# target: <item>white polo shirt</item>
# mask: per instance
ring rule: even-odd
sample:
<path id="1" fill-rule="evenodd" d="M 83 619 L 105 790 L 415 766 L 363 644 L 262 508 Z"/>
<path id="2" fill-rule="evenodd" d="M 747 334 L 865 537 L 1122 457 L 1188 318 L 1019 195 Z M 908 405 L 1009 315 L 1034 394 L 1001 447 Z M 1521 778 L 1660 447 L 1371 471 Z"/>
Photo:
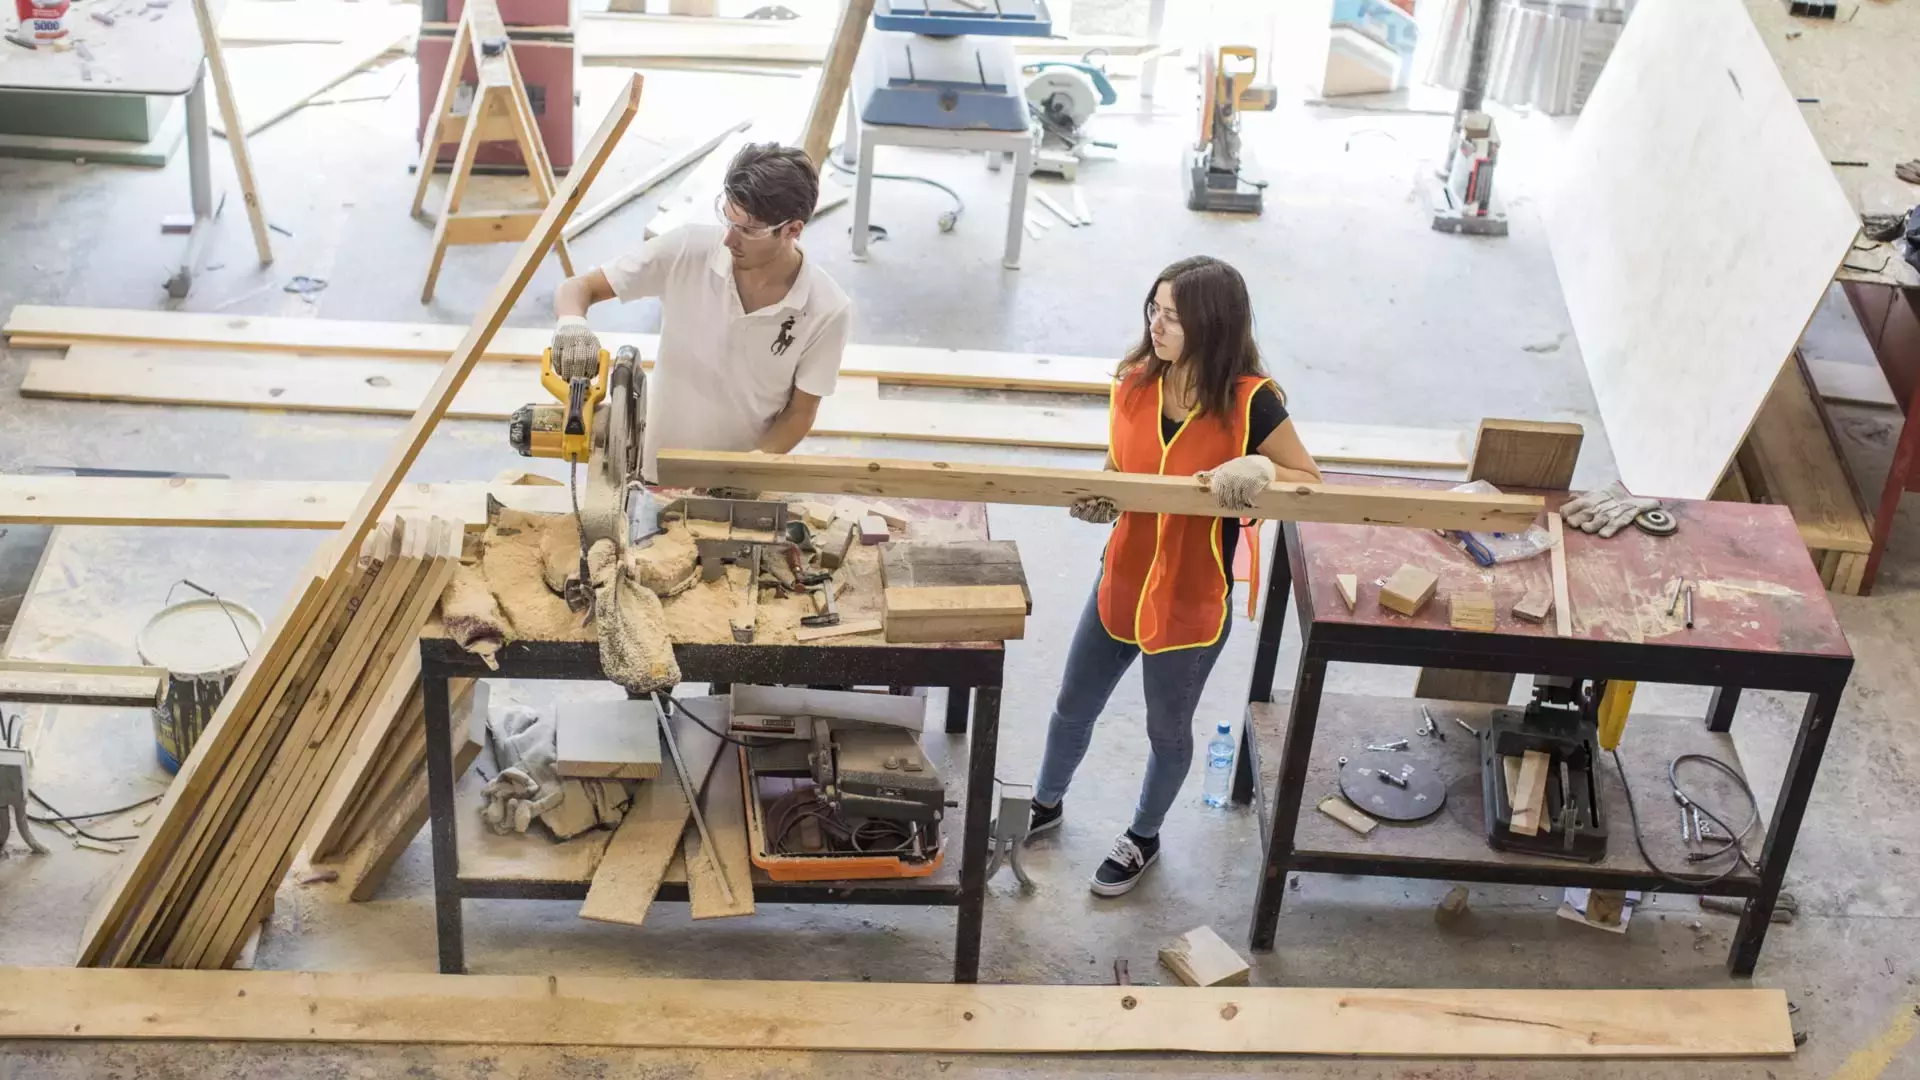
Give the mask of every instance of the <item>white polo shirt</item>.
<path id="1" fill-rule="evenodd" d="M 774 418 L 784 409 L 794 388 L 823 398 L 832 395 L 850 327 L 850 299 L 825 272 L 807 259 L 787 295 L 775 305 L 745 313 L 733 276 L 732 254 L 725 246 L 722 226 L 686 226 L 656 237 L 639 250 L 600 268 L 620 301 L 657 296 L 662 302 L 661 346 L 649 379 L 643 476 L 655 479 L 658 449 L 753 450 Z"/>

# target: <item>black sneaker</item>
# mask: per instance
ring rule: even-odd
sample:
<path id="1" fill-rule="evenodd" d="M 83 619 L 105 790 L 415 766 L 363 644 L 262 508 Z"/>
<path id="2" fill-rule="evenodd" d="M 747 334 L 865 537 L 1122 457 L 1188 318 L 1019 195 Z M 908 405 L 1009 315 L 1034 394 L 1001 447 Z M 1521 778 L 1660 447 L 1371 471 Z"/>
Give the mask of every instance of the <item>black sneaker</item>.
<path id="1" fill-rule="evenodd" d="M 1050 807 L 1046 806 L 1036 801 L 1032 802 L 1028 835 L 1029 839 L 1057 828 L 1061 825 L 1064 814 L 1064 800 Z"/>
<path id="2" fill-rule="evenodd" d="M 1110 854 L 1097 870 L 1091 881 L 1091 889 L 1097 896 L 1115 897 L 1125 894 L 1135 886 L 1146 869 L 1156 861 L 1160 848 L 1159 838 L 1137 838 L 1128 830 L 1117 839 Z"/>

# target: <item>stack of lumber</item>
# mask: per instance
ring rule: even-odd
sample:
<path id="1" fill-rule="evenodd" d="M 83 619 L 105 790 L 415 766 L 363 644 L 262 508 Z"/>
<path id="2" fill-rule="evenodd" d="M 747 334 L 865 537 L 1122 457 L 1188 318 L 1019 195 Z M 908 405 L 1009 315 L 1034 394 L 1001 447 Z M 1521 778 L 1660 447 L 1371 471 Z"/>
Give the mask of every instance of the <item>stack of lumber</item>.
<path id="1" fill-rule="evenodd" d="M 396 708 L 378 710 L 349 752 L 308 844 L 309 863 L 335 865 L 353 901 L 370 900 L 395 862 L 429 819 L 424 702 L 418 681 L 419 655 L 411 651 L 383 706 L 400 699 Z M 479 727 L 487 710 L 486 684 L 464 679 L 450 681 L 449 692 L 455 777 L 464 774 L 482 749 Z"/>
<path id="2" fill-rule="evenodd" d="M 293 603 L 280 614 L 254 651 L 172 785 L 151 831 L 88 923 L 78 961 L 84 966 L 218 967 L 233 963 L 254 923 L 264 915 L 300 841 L 311 834 L 342 755 L 364 731 L 369 711 L 386 698 L 460 558 L 462 525 L 442 519 L 379 523 L 429 436 L 633 118 L 639 103 L 642 81 L 635 75 L 592 138 L 456 348 L 335 541 L 323 544 L 297 586 Z"/>
<path id="3" fill-rule="evenodd" d="M 341 756 L 371 726 L 392 722 L 381 709 L 405 699 L 392 688 L 410 669 L 405 661 L 458 564 L 463 528 L 454 520 L 402 517 L 369 529 L 346 573 L 309 577 L 281 624 L 283 648 L 257 651 L 246 676 L 234 685 L 168 793 L 156 826 L 128 867 L 127 876 L 90 923 L 81 958 L 83 966 L 230 967 L 267 911 L 302 839 L 310 834 Z"/>
<path id="4" fill-rule="evenodd" d="M 15 348 L 67 348 L 67 356 L 32 356 L 20 391 L 24 396 L 82 400 L 411 415 L 436 379 L 445 356 L 460 343 L 460 328 L 437 324 L 383 323 L 17 305 L 3 328 Z M 846 350 L 838 392 L 823 402 L 815 434 L 1104 451 L 1108 437 L 1105 405 L 1115 361 L 1102 357 L 852 344 Z M 1458 469 L 1468 466 L 1469 441 L 1464 430 L 1296 420 L 1303 442 L 1322 463 Z M 508 327 L 489 340 L 483 364 L 463 383 L 447 414 L 457 418 L 501 420 L 537 394 L 537 373 L 530 364 L 550 342 L 550 330 Z M 995 389 L 1082 395 L 1045 406 L 882 395 L 889 386 Z M 632 344 L 649 363 L 660 345 L 654 334 L 607 333 L 600 340 L 608 350 Z"/>
<path id="5" fill-rule="evenodd" d="M 1718 500 L 1772 503 L 1788 507 L 1827 588 L 1846 595 L 1859 595 L 1873 541 L 1869 513 L 1845 463 L 1840 458 L 1829 419 L 1810 387 L 1809 376 L 1797 353 L 1782 368 L 1745 441 L 1713 496 Z"/>

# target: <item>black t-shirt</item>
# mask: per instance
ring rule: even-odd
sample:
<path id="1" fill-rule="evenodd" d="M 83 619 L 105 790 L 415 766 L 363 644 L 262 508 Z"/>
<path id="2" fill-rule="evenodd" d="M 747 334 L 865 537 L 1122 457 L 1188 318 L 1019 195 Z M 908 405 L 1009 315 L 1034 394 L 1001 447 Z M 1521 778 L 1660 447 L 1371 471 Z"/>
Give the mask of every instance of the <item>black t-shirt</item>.
<path id="1" fill-rule="evenodd" d="M 1252 399 L 1249 417 L 1247 441 L 1242 454 L 1252 454 L 1288 417 L 1288 412 L 1273 384 L 1267 383 L 1256 391 Z M 1231 574 L 1240 534 L 1236 519 L 1227 519 L 1222 541 L 1223 564 Z M 1161 420 L 1163 441 L 1171 441 L 1184 421 L 1163 416 Z"/>

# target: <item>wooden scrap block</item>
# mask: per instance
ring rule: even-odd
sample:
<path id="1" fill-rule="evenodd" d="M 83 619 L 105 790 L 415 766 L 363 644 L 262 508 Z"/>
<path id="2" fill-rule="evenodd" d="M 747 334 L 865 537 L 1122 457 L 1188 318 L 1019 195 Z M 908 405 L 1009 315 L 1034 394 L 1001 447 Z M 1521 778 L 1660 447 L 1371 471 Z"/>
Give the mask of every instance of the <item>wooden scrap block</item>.
<path id="1" fill-rule="evenodd" d="M 1553 608 L 1553 597 L 1550 591 L 1543 589 L 1532 589 L 1511 609 L 1516 618 L 1535 624 L 1543 623 Z"/>
<path id="2" fill-rule="evenodd" d="M 1357 575 L 1349 574 L 1338 574 L 1335 579 L 1337 591 L 1345 604 L 1349 612 L 1354 611 L 1357 605 L 1358 587 Z"/>
<path id="3" fill-rule="evenodd" d="M 1386 582 L 1380 593 L 1380 604 L 1407 616 L 1415 616 L 1433 595 L 1437 587 L 1437 576 L 1431 572 L 1411 564 L 1403 564 Z"/>
<path id="4" fill-rule="evenodd" d="M 1451 628 L 1479 632 L 1493 632 L 1496 625 L 1494 602 L 1492 594 L 1486 591 L 1452 592 L 1449 597 L 1449 619 Z"/>
<path id="5" fill-rule="evenodd" d="M 824 529 L 832 523 L 836 515 L 834 507 L 813 500 L 800 504 L 801 516 L 809 527 L 816 530 Z"/>
<path id="6" fill-rule="evenodd" d="M 1203 926 L 1179 936 L 1159 951 L 1159 959 L 1184 985 L 1197 987 L 1250 985 L 1250 965 L 1209 926 Z"/>
<path id="7" fill-rule="evenodd" d="M 648 701 L 629 701 L 562 702 L 556 710 L 556 768 L 560 776 L 574 778 L 640 780 L 659 777 L 662 757 L 655 709 Z"/>
<path id="8" fill-rule="evenodd" d="M 1376 820 L 1353 806 L 1341 796 L 1335 795 L 1324 798 L 1318 805 L 1318 810 L 1363 836 L 1368 834 L 1378 825 Z"/>
<path id="9" fill-rule="evenodd" d="M 887 522 L 878 514 L 868 513 L 859 520 L 860 540 L 863 545 L 873 545 L 885 542 L 890 538 L 890 531 Z"/>
<path id="10" fill-rule="evenodd" d="M 835 517 L 815 540 L 815 544 L 821 567 L 827 570 L 837 570 L 842 566 L 855 538 L 860 532 L 860 522 L 852 517 L 841 515 Z"/>
<path id="11" fill-rule="evenodd" d="M 1510 784 L 1509 793 L 1510 814 L 1509 831 L 1525 835 L 1534 835 L 1539 832 L 1541 815 L 1544 806 L 1550 758 L 1546 752 L 1530 750 L 1524 753 L 1519 764 L 1516 779 Z"/>
<path id="12" fill-rule="evenodd" d="M 891 528 L 906 530 L 911 523 L 911 519 L 896 508 L 884 503 L 872 503 L 867 505 L 866 510 L 867 514 L 881 518 Z"/>
<path id="13" fill-rule="evenodd" d="M 942 586 L 890 587 L 883 590 L 884 625 L 889 643 L 1008 640 L 1022 638 L 1028 605 L 1024 590 L 1017 585 L 992 586 Z"/>
<path id="14" fill-rule="evenodd" d="M 888 543 L 881 551 L 881 581 L 883 588 L 922 586 L 973 586 L 1012 585 L 1020 587 L 1028 598 L 1028 610 L 1031 611 L 1031 596 L 1016 543 L 1010 540 L 986 541 L 917 542 L 896 540 Z"/>
<path id="15" fill-rule="evenodd" d="M 823 639 L 879 631 L 884 628 L 881 619 L 869 619 L 847 620 L 843 619 L 841 623 L 828 627 L 800 627 L 794 631 L 794 637 L 797 642 L 805 643 Z"/>

